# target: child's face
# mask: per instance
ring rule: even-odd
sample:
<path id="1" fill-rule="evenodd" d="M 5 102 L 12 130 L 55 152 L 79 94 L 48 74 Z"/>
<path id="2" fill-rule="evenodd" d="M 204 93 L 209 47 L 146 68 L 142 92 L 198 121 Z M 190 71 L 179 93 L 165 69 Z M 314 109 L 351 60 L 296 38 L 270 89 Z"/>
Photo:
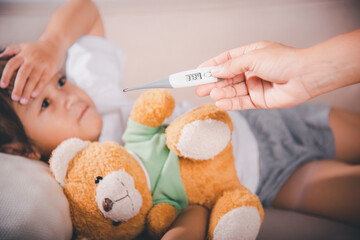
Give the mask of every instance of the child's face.
<path id="1" fill-rule="evenodd" d="M 71 137 L 77 137 L 84 140 L 94 141 L 98 139 L 102 128 L 102 120 L 92 100 L 84 91 L 73 84 L 67 81 L 64 77 L 60 77 L 56 75 L 41 93 L 38 97 L 30 100 L 28 104 L 24 105 L 17 103 L 14 104 L 14 108 L 22 123 L 29 138 L 34 142 L 36 150 L 43 155 L 48 156 L 54 148 L 64 140 Z"/>

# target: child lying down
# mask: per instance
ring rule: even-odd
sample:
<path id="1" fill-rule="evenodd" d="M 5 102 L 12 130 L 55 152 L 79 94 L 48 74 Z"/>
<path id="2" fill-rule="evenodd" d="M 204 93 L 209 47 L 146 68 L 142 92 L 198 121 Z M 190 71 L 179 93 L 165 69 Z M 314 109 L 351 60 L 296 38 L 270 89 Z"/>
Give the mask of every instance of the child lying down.
<path id="1" fill-rule="evenodd" d="M 19 45 L 9 46 L 1 56 L 0 71 L 2 82 L 8 78 L 9 82 L 0 90 L 1 101 L 1 141 L 0 146 L 1 152 L 25 156 L 29 158 L 47 161 L 52 151 L 63 141 L 71 137 L 92 141 L 112 141 L 122 144 L 121 140 L 133 103 L 124 96 L 119 86 L 123 56 L 118 47 L 103 38 L 103 30 L 100 17 L 94 5 L 87 1 L 80 2 L 70 1 L 57 11 L 51 19 L 46 30 L 37 42 Z M 359 196 L 355 194 L 359 179 L 352 176 L 359 176 L 360 170 L 358 163 L 360 158 L 357 147 L 348 143 L 348 139 L 355 141 L 360 138 L 359 114 L 332 108 L 327 105 L 302 105 L 294 108 L 274 110 L 254 110 L 229 112 L 234 126 L 232 143 L 234 147 L 235 164 L 238 177 L 243 185 L 253 193 L 258 195 L 264 207 L 276 207 L 314 214 L 358 225 L 360 224 Z M 189 206 L 164 236 L 168 239 L 176 238 L 175 230 L 183 224 L 182 232 L 187 239 L 205 238 L 208 211 L 200 206 Z M 176 106 L 172 119 L 186 112 L 191 107 L 186 102 Z M 56 74 L 67 52 L 66 75 Z M 67 12 L 74 21 L 59 20 L 60 12 Z M 50 30 L 55 25 L 63 34 L 59 43 L 59 36 Z M 75 16 L 81 15 L 90 21 L 76 21 Z M 88 9 L 84 13 L 78 9 Z"/>

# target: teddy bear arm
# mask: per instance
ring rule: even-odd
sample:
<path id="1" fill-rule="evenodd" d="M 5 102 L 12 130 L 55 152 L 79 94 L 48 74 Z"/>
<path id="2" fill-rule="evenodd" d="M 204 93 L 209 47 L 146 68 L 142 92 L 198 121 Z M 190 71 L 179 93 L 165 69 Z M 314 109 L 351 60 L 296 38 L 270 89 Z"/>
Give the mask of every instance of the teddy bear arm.
<path id="1" fill-rule="evenodd" d="M 166 118 L 170 117 L 172 113 L 175 106 L 175 102 L 169 91 L 164 89 L 152 89 L 154 90 L 149 90 L 142 94 L 136 101 L 133 108 L 130 116 L 132 120 L 146 126 L 153 127 L 157 127 L 161 125 Z"/>
<path id="2" fill-rule="evenodd" d="M 231 136 L 233 128 L 232 122 L 230 117 L 226 112 L 219 109 L 213 104 L 205 104 L 190 111 L 179 117 L 169 124 L 169 125 L 166 129 L 166 146 L 181 157 L 184 157 L 191 160 L 205 160 L 212 159 L 231 144 Z"/>
<path id="3" fill-rule="evenodd" d="M 169 228 L 175 219 L 177 215 L 177 211 L 174 206 L 168 203 L 159 203 L 154 206 L 150 211 L 147 217 L 147 222 L 149 235 L 153 237 L 155 239 L 160 239 L 165 233 Z"/>

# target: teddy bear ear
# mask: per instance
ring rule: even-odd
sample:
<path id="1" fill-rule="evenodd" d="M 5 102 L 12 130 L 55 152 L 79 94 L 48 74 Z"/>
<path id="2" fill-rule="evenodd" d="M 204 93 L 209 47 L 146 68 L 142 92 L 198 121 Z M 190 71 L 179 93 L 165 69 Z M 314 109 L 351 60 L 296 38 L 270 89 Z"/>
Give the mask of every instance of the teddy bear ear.
<path id="1" fill-rule="evenodd" d="M 71 138 L 62 142 L 52 153 L 50 160 L 49 159 L 50 168 L 57 182 L 58 181 L 62 187 L 65 183 L 65 179 L 69 163 L 76 155 L 78 153 L 82 150 L 88 146 L 88 142 L 82 140 L 77 138 Z"/>

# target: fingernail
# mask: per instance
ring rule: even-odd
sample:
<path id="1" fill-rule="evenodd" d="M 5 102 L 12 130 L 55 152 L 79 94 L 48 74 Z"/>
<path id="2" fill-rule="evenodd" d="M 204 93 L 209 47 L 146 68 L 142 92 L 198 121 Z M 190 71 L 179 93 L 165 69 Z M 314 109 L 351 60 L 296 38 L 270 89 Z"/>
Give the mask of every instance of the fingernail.
<path id="1" fill-rule="evenodd" d="M 26 104 L 27 103 L 27 99 L 25 98 L 21 98 L 20 103 L 22 104 Z"/>
<path id="2" fill-rule="evenodd" d="M 218 66 L 214 68 L 211 70 L 211 72 L 213 75 L 217 75 L 223 72 L 224 68 L 222 66 Z"/>
<path id="3" fill-rule="evenodd" d="M 34 99 L 37 95 L 37 92 L 35 91 L 33 91 L 31 95 Z"/>
<path id="4" fill-rule="evenodd" d="M 12 94 L 12 99 L 13 101 L 17 101 L 21 98 L 20 97 L 14 94 Z"/>
<path id="5" fill-rule="evenodd" d="M 0 85 L 1 88 L 5 88 L 5 83 L 3 82 L 1 82 Z"/>
<path id="6" fill-rule="evenodd" d="M 215 104 L 218 108 L 222 109 L 227 110 L 228 105 L 226 101 L 217 101 Z"/>
<path id="7" fill-rule="evenodd" d="M 225 97 L 223 96 L 225 95 L 223 89 L 221 88 L 213 88 L 210 93 L 211 98 L 215 100 L 215 101 L 220 99 Z"/>

